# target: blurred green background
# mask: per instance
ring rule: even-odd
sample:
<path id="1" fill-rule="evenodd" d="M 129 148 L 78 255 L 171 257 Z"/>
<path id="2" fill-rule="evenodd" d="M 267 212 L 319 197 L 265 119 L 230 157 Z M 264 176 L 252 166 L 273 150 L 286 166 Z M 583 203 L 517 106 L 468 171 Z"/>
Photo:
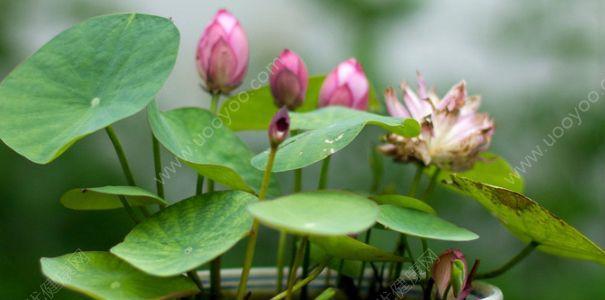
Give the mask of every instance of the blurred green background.
<path id="1" fill-rule="evenodd" d="M 371 80 L 379 90 L 398 85 L 401 80 L 414 81 L 416 70 L 420 70 L 441 95 L 460 79 L 467 80 L 471 94 L 481 94 L 484 100 L 483 109 L 495 117 L 497 128 L 492 149 L 517 167 L 539 146 L 545 151 L 524 170 L 527 194 L 575 226 L 600 245 L 605 245 L 605 135 L 602 129 L 605 122 L 605 88 L 601 86 L 605 76 L 605 2 L 598 0 L 572 1 L 370 1 L 264 1 L 108 0 L 1 0 L 0 5 L 0 73 L 2 77 L 60 31 L 91 16 L 113 12 L 136 11 L 171 17 L 181 32 L 181 49 L 175 70 L 159 97 L 164 108 L 192 105 L 207 106 L 210 100 L 198 87 L 199 81 L 194 63 L 195 46 L 203 28 L 218 8 L 226 7 L 239 18 L 250 38 L 251 60 L 247 84 L 285 47 L 298 52 L 306 62 L 311 74 L 325 73 L 342 60 L 354 55 L 363 63 Z M 112 147 L 104 132 L 98 132 L 78 143 L 50 165 L 36 165 L 19 156 L 2 143 L 0 152 L 0 299 L 25 299 L 45 281 L 39 270 L 38 258 L 69 253 L 77 250 L 106 250 L 120 241 L 133 225 L 123 211 L 81 212 L 66 210 L 57 199 L 69 188 L 125 184 Z M 588 262 L 574 261 L 535 252 L 522 264 L 503 276 L 490 281 L 502 288 L 506 299 L 605 299 L 605 268 Z M 470 259 L 481 258 L 483 271 L 500 265 L 523 246 L 504 229 L 476 203 L 463 197 L 439 189 L 431 202 L 445 218 L 477 232 L 482 238 L 470 243 L 447 244 L 434 242 L 430 245 L 436 252 L 448 247 L 460 247 Z M 334 188 L 368 189 L 371 179 L 367 163 L 369 145 L 376 142 L 380 131 L 371 129 L 333 159 L 330 186 Z M 150 190 L 154 189 L 150 134 L 143 113 L 115 125 L 140 183 Z M 590 95 L 599 99 L 581 116 L 582 122 L 573 126 L 550 148 L 543 141 L 579 103 Z M 167 184 L 168 197 L 174 201 L 193 194 L 195 179 L 192 171 L 182 167 Z M 413 171 L 411 167 L 387 162 L 383 186 L 405 192 Z M 261 233 L 260 245 L 267 250 L 258 252 L 256 265 L 273 265 L 276 234 L 267 230 Z M 242 133 L 256 152 L 266 148 L 265 133 Z M 305 173 L 305 188 L 310 189 L 316 186 L 318 166 L 312 166 Z M 227 267 L 240 265 L 241 244 L 225 257 Z M 393 236 L 379 233 L 374 242 L 386 249 L 392 249 Z M 82 299 L 80 295 L 64 290 L 55 295 L 54 299 Z M 291 190 L 291 173 L 280 177 L 284 191 Z M 164 152 L 165 163 L 172 157 Z"/>

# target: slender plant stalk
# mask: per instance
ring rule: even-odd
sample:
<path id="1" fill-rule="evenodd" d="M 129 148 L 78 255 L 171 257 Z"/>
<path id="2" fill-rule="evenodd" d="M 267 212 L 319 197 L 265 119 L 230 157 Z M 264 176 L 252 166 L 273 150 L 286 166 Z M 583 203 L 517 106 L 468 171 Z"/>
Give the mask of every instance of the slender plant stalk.
<path id="1" fill-rule="evenodd" d="M 331 156 L 327 156 L 322 162 L 322 163 L 318 185 L 318 190 L 326 189 L 328 183 L 330 162 L 331 160 Z M 302 265 L 302 277 L 307 277 L 309 273 L 310 259 L 310 254 L 311 250 L 309 244 L 307 244 L 305 254 Z M 302 286 L 300 297 L 302 300 L 306 300 L 308 297 L 308 286 Z M 329 277 L 325 280 L 329 281 Z"/>
<path id="2" fill-rule="evenodd" d="M 285 262 L 286 248 L 287 241 L 288 235 L 286 231 L 280 231 L 279 239 L 278 244 L 276 264 L 277 268 L 277 276 L 276 291 L 278 292 L 282 291 L 283 287 L 283 282 Z M 302 189 L 302 168 L 294 170 L 294 178 L 293 193 L 299 193 Z M 296 131 L 292 131 L 292 137 L 299 133 Z"/>
<path id="3" fill-rule="evenodd" d="M 114 130 L 111 126 L 107 126 L 105 129 L 114 147 L 116 153 L 120 162 L 121 167 L 129 185 L 132 186 L 136 186 L 135 180 L 124 151 L 119 139 L 116 134 Z M 139 208 L 141 212 L 145 217 L 149 217 L 151 213 L 143 206 Z"/>
<path id="4" fill-rule="evenodd" d="M 196 183 L 196 195 L 201 195 L 203 192 L 204 181 L 204 177 L 198 174 L 197 176 Z"/>
<path id="5" fill-rule="evenodd" d="M 196 271 L 194 270 L 187 272 L 188 277 L 194 282 L 200 291 L 200 295 L 204 293 L 204 289 L 203 284 Z"/>
<path id="6" fill-rule="evenodd" d="M 221 292 L 221 256 L 219 256 L 211 261 L 210 270 L 210 299 L 219 299 Z"/>
<path id="7" fill-rule="evenodd" d="M 331 158 L 331 156 L 327 156 L 322 162 L 322 163 L 319 180 L 318 185 L 318 189 L 321 190 L 326 188 L 328 183 L 328 176 Z"/>
<path id="8" fill-rule="evenodd" d="M 405 255 L 406 247 L 407 246 L 408 246 L 407 236 L 401 233 L 396 250 L 396 255 L 401 256 Z M 393 271 L 389 275 L 390 280 L 395 280 L 400 276 L 403 265 L 404 264 L 401 262 L 397 262 L 394 266 L 390 271 Z"/>
<path id="9" fill-rule="evenodd" d="M 257 220 L 255 220 L 251 229 L 246 247 L 245 257 L 237 294 L 237 300 L 243 300 L 246 293 L 249 274 L 252 265 L 258 234 L 259 224 Z M 259 191 L 259 200 L 262 201 L 265 199 L 269 184 L 274 161 L 277 150 L 278 148 L 272 147 L 270 152 L 265 170 L 261 187 Z"/>
<path id="10" fill-rule="evenodd" d="M 218 105 L 220 98 L 220 93 L 215 93 L 217 94 L 212 94 L 210 109 L 211 112 L 216 115 L 218 110 Z"/>
<path id="11" fill-rule="evenodd" d="M 300 192 L 302 189 L 302 174 L 303 170 L 301 169 L 298 169 L 294 170 L 294 192 Z"/>
<path id="12" fill-rule="evenodd" d="M 410 197 L 414 197 L 418 188 L 420 181 L 422 177 L 422 173 L 424 168 L 423 166 L 419 164 L 417 168 L 411 185 L 409 190 L 408 194 Z"/>
<path id="13" fill-rule="evenodd" d="M 211 261 L 210 268 L 210 299 L 217 299 L 220 297 L 221 289 L 221 257 L 220 255 Z M 220 93 L 213 93 L 211 100 L 210 111 L 215 115 L 217 114 L 218 106 L 220 99 Z M 207 187 L 207 192 L 214 192 L 215 188 L 215 184 L 213 180 L 208 180 Z M 200 175 L 198 175 L 198 194 L 202 194 L 201 193 L 202 188 L 200 187 L 203 183 L 203 177 Z"/>
<path id="14" fill-rule="evenodd" d="M 427 239 L 423 238 L 421 238 L 422 247 L 423 249 L 423 253 L 420 255 L 422 256 L 426 255 L 429 248 Z M 430 277 L 430 272 L 427 270 L 425 270 L 425 281 L 429 282 L 428 281 Z M 427 291 L 430 293 L 430 290 Z"/>
<path id="15" fill-rule="evenodd" d="M 325 264 L 321 264 L 312 270 L 307 277 L 296 283 L 292 288 L 291 293 L 295 292 L 299 290 L 304 286 L 305 286 L 315 279 L 324 270 L 326 266 Z M 273 300 L 277 300 L 282 299 L 287 297 L 289 291 L 285 291 L 281 293 L 270 299 Z"/>
<path id="16" fill-rule="evenodd" d="M 136 184 L 123 148 L 114 130 L 111 126 L 107 126 L 105 129 L 113 145 L 121 165 L 122 169 L 127 181 L 130 186 L 136 186 Z"/>
<path id="17" fill-rule="evenodd" d="M 283 288 L 284 264 L 285 266 L 285 251 L 287 240 L 287 235 L 286 231 L 282 230 L 280 232 L 278 244 L 276 265 L 277 267 L 277 273 L 276 292 L 279 293 Z"/>
<path id="18" fill-rule="evenodd" d="M 361 267 L 361 272 L 358 278 L 357 285 L 360 290 L 362 284 L 365 271 L 366 263 L 367 262 L 363 261 Z M 366 244 L 370 244 L 371 238 L 372 228 L 369 228 L 366 233 L 365 235 L 364 242 Z"/>
<path id="19" fill-rule="evenodd" d="M 437 168 L 436 169 L 431 176 L 428 187 L 422 195 L 421 198 L 426 201 L 429 200 L 435 188 L 437 181 L 439 175 L 441 171 L 441 169 Z"/>
<path id="20" fill-rule="evenodd" d="M 310 254 L 311 252 L 310 243 L 307 242 L 305 248 L 304 256 L 303 260 L 302 269 L 302 278 L 306 278 L 309 274 L 310 260 Z M 307 300 L 308 298 L 308 288 L 307 286 L 303 286 L 301 290 L 300 297 L 301 300 Z"/>
<path id="21" fill-rule="evenodd" d="M 499 268 L 489 272 L 476 275 L 476 279 L 487 279 L 496 277 L 506 272 L 533 252 L 539 244 L 538 242 L 532 241 L 520 252 L 516 255 L 509 261 Z"/>
<path id="22" fill-rule="evenodd" d="M 136 224 L 138 224 L 140 221 L 136 215 L 136 214 L 128 202 L 125 196 L 121 195 L 120 194 L 119 198 L 122 205 L 125 209 L 130 217 L 134 222 Z"/>
<path id="23" fill-rule="evenodd" d="M 154 164 L 156 187 L 156 191 L 158 195 L 162 198 L 166 197 L 165 196 L 163 179 L 161 179 L 162 165 L 160 147 L 159 142 L 156 137 L 152 133 L 152 144 L 153 150 Z M 164 208 L 164 204 L 159 207 Z"/>
<path id="24" fill-rule="evenodd" d="M 291 300 L 293 291 L 294 284 L 296 280 L 296 276 L 297 270 L 303 259 L 306 248 L 307 248 L 308 238 L 307 236 L 303 236 L 298 247 L 292 268 L 290 270 L 287 284 L 286 299 Z"/>
<path id="25" fill-rule="evenodd" d="M 410 197 L 414 197 L 418 188 L 419 184 L 421 180 L 424 167 L 420 164 L 418 164 L 415 174 L 409 189 L 408 194 Z M 398 242 L 394 253 L 398 255 L 403 255 L 409 247 L 407 241 L 407 237 L 402 233 L 400 233 Z M 402 263 L 398 261 L 395 265 L 391 264 L 389 279 L 392 280 L 396 279 L 399 275 L 401 271 L 402 267 Z"/>

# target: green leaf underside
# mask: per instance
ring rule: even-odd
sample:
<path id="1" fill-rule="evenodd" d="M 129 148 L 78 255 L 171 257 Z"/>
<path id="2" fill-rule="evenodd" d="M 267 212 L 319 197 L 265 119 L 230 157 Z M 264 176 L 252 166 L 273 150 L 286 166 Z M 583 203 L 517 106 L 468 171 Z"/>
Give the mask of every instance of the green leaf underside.
<path id="1" fill-rule="evenodd" d="M 246 91 L 237 94 L 224 101 L 219 112 L 219 116 L 231 129 L 236 131 L 247 130 L 266 130 L 273 116 L 278 110 L 274 103 L 269 86 L 264 86 L 259 88 Z M 302 112 L 315 110 L 317 107 L 319 92 L 325 76 L 310 76 L 306 96 L 302 106 L 296 110 Z M 379 108 L 379 103 L 372 88 L 369 99 L 369 111 L 377 111 Z"/>
<path id="2" fill-rule="evenodd" d="M 410 197 L 396 194 L 387 194 L 383 195 L 379 195 L 371 196 L 370 198 L 380 205 L 384 205 L 388 204 L 405 208 L 413 209 L 425 212 L 431 214 L 436 215 L 436 211 L 424 201 Z"/>
<path id="3" fill-rule="evenodd" d="M 322 248 L 325 253 L 330 256 L 341 259 L 361 261 L 403 261 L 403 258 L 384 251 L 371 245 L 366 244 L 348 236 L 311 236 L 310 241 Z"/>
<path id="4" fill-rule="evenodd" d="M 477 239 L 478 235 L 466 229 L 459 227 L 432 214 L 412 209 L 387 204 L 380 206 L 380 214 L 377 222 L 384 226 L 388 229 L 409 235 L 424 238 L 448 241 L 468 241 Z"/>
<path id="5" fill-rule="evenodd" d="M 208 178 L 232 188 L 252 192 L 256 191 L 261 184 L 263 172 L 253 167 L 250 163 L 253 154 L 246 144 L 242 141 L 228 128 L 223 124 L 221 120 L 205 109 L 195 108 L 182 108 L 163 112 L 159 111 L 157 104 L 151 103 L 148 109 L 149 121 L 154 135 L 165 148 L 200 174 Z M 270 195 L 278 194 L 277 181 L 273 178 L 271 182 Z"/>
<path id="6" fill-rule="evenodd" d="M 594 261 L 605 265 L 605 251 L 573 227 L 534 201 L 521 194 L 502 188 L 477 182 L 463 177 L 453 175 L 451 179 L 453 185 L 467 193 L 482 205 L 504 225 L 515 236 L 524 242 L 528 243 L 532 241 L 539 243 L 537 249 L 550 254 L 567 257 Z"/>
<path id="7" fill-rule="evenodd" d="M 194 283 L 189 279 L 183 276 L 178 276 L 167 278 L 161 278 L 148 275 L 136 269 L 125 262 L 107 252 L 75 252 L 75 253 L 53 258 L 41 258 L 41 265 L 43 274 L 53 281 L 63 286 L 96 299 L 120 300 L 125 299 L 139 300 L 158 299 L 173 299 L 195 294 L 198 290 Z"/>
<path id="8" fill-rule="evenodd" d="M 103 186 L 105 187 L 85 188 L 72 189 L 62 195 L 60 202 L 67 208 L 78 210 L 103 210 L 121 208 L 122 204 L 119 197 L 123 195 L 131 206 L 142 206 L 155 204 L 168 205 L 166 201 L 154 194 L 141 188 L 134 186 Z"/>
<path id="9" fill-rule="evenodd" d="M 265 225 L 280 230 L 285 230 L 291 233 L 303 235 L 314 235 L 331 236 L 357 233 L 365 230 L 373 225 L 378 215 L 378 208 L 375 203 L 363 197 L 348 192 L 336 191 L 313 191 L 285 196 L 274 200 L 255 203 L 249 206 L 249 210 L 255 218 Z"/>
<path id="10" fill-rule="evenodd" d="M 437 180 L 442 183 L 450 178 L 450 174 L 455 174 L 483 183 L 505 188 L 512 191 L 522 193 L 524 189 L 524 185 L 523 178 L 501 157 L 493 153 L 485 152 L 480 155 L 481 159 L 477 161 L 471 170 L 459 173 L 455 173 L 443 170 L 440 173 Z M 434 166 L 426 169 L 427 174 L 431 174 L 435 170 Z M 453 186 L 447 185 L 445 185 L 451 187 Z"/>
<path id="11" fill-rule="evenodd" d="M 161 88 L 174 66 L 179 44 L 179 32 L 171 21 L 162 17 L 140 14 L 119 14 L 95 17 L 68 29 L 54 38 L 8 75 L 0 85 L 0 138 L 12 149 L 34 162 L 43 164 L 54 160 L 78 140 L 117 121 L 137 113 L 147 105 Z"/>
<path id="12" fill-rule="evenodd" d="M 312 242 L 310 244 L 310 260 L 314 263 L 318 264 L 327 262 L 327 267 L 331 269 L 336 271 L 340 270 L 341 273 L 351 277 L 356 278 L 360 273 L 362 266 L 362 262 L 358 261 L 342 259 L 334 258 L 327 255 L 323 248 L 316 244 Z"/>
<path id="13" fill-rule="evenodd" d="M 286 140 L 278 149 L 273 167 L 273 172 L 282 172 L 302 168 L 317 162 L 339 151 L 351 143 L 367 125 L 374 125 L 408 136 L 418 135 L 417 121 L 408 119 L 404 122 L 400 119 L 382 116 L 340 107 L 327 107 L 313 112 L 302 114 L 293 114 L 298 120 L 298 124 L 306 124 L 304 128 L 314 129 L 292 137 Z M 268 149 L 253 158 L 252 163 L 257 169 L 264 170 L 268 157 Z M 335 120 L 327 123 L 321 120 Z"/>
<path id="14" fill-rule="evenodd" d="M 196 268 L 227 251 L 241 239 L 247 235 L 251 228 L 253 219 L 247 211 L 245 207 L 258 200 L 253 195 L 239 191 L 216 192 L 192 197 L 177 203 L 147 219 L 138 225 L 126 236 L 124 241 L 110 249 L 112 253 L 136 267 L 147 273 L 158 276 L 170 276 L 180 274 Z"/>

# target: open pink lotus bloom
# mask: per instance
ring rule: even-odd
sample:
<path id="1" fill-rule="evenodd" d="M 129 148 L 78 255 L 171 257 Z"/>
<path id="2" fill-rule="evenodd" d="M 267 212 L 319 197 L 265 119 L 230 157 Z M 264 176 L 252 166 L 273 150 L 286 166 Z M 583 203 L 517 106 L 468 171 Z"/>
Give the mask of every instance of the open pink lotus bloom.
<path id="1" fill-rule="evenodd" d="M 206 89 L 214 93 L 228 93 L 239 86 L 242 82 L 247 69 L 249 52 L 248 47 L 248 43 L 246 35 L 236 18 L 226 10 L 222 9 L 216 13 L 213 19 L 206 27 L 200 40 L 198 45 L 196 58 L 198 71 L 206 86 Z"/>
<path id="2" fill-rule="evenodd" d="M 385 93 L 386 103 L 389 114 L 395 117 L 416 119 L 422 126 L 421 134 L 414 138 L 407 138 L 394 134 L 387 135 L 386 140 L 387 144 L 381 145 L 380 149 L 384 154 L 392 156 L 399 161 L 417 161 L 425 165 L 434 164 L 440 168 L 459 172 L 470 169 L 478 158 L 480 153 L 488 149 L 494 130 L 494 121 L 486 114 L 477 112 L 480 104 L 480 96 L 467 96 L 466 83 L 462 81 L 455 85 L 441 100 L 436 96 L 435 92 L 427 89 L 423 77 L 418 73 L 418 93 L 416 93 L 404 82 L 401 87 L 403 91 L 403 104 L 397 97 L 393 88 L 388 88 Z"/>
<path id="3" fill-rule="evenodd" d="M 328 74 L 322 85 L 319 96 L 319 107 L 323 107 L 333 105 L 338 105 L 360 110 L 367 110 L 369 93 L 369 83 L 361 65 L 353 58 L 351 58 L 341 63 Z"/>
<path id="4" fill-rule="evenodd" d="M 306 66 L 300 57 L 292 51 L 285 48 L 272 66 L 270 77 L 270 87 L 276 106 L 281 107 L 285 105 L 288 109 L 293 110 L 302 105 L 305 98 L 308 82 L 308 74 Z"/>

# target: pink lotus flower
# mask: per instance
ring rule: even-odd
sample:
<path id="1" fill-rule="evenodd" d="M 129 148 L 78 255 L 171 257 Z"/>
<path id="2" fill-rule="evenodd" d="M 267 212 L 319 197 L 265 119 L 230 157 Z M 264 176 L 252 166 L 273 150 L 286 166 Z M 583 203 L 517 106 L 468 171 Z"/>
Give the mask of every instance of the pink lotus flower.
<path id="1" fill-rule="evenodd" d="M 288 109 L 284 106 L 274 115 L 269 126 L 268 133 L 269 138 L 271 147 L 274 148 L 278 147 L 287 137 L 289 133 L 290 123 L 290 119 Z"/>
<path id="2" fill-rule="evenodd" d="M 198 71 L 205 84 L 206 89 L 213 93 L 228 93 L 239 86 L 242 82 L 248 66 L 248 43 L 246 35 L 236 18 L 226 10 L 222 9 L 217 12 L 212 21 L 206 27 L 200 40 L 198 45 L 196 58 Z"/>
<path id="3" fill-rule="evenodd" d="M 351 58 L 341 63 L 328 74 L 322 85 L 319 96 L 319 107 L 323 107 L 333 105 L 338 105 L 360 110 L 367 110 L 369 91 L 369 83 L 361 65 L 353 58 Z"/>
<path id="4" fill-rule="evenodd" d="M 420 136 L 413 138 L 407 138 L 390 133 L 386 138 L 387 143 L 379 147 L 384 154 L 392 156 L 399 161 L 417 161 L 425 165 L 434 164 L 440 168 L 459 172 L 470 169 L 478 158 L 480 153 L 488 149 L 494 130 L 494 124 L 491 118 L 486 114 L 476 112 L 480 104 L 480 96 L 467 96 L 466 84 L 463 80 L 455 86 L 440 100 L 433 91 L 427 91 L 423 77 L 418 73 L 418 95 L 404 82 L 401 87 L 403 91 L 403 103 L 400 102 L 392 88 L 387 89 L 385 93 L 386 103 L 389 114 L 395 117 L 416 119 L 423 127 Z"/>
<path id="5" fill-rule="evenodd" d="M 270 77 L 270 85 L 275 104 L 279 107 L 287 106 L 291 111 L 302 105 L 305 98 L 308 82 L 308 74 L 306 66 L 300 57 L 295 53 L 285 48 L 272 66 Z"/>

